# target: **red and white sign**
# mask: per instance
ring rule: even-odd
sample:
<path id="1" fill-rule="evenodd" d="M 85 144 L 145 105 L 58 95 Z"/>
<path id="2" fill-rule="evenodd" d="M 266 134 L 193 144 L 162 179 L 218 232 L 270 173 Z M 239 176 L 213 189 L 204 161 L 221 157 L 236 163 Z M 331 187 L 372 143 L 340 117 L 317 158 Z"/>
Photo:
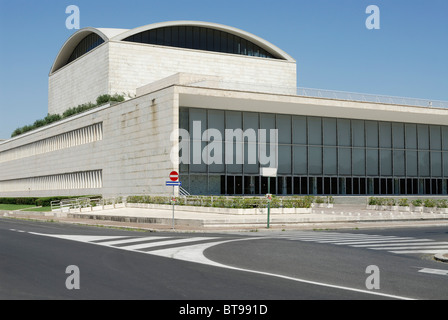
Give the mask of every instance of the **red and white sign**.
<path id="1" fill-rule="evenodd" d="M 178 172 L 174 171 L 172 172 L 171 172 L 169 176 L 170 180 L 174 182 L 177 181 L 178 181 L 179 177 L 179 176 Z"/>

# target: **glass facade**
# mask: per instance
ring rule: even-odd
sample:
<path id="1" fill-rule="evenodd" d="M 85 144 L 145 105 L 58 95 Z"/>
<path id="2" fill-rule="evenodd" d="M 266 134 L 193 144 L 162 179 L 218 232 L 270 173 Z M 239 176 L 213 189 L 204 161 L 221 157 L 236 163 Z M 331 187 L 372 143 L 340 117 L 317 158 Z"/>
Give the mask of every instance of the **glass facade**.
<path id="1" fill-rule="evenodd" d="M 224 151 L 218 160 L 213 153 L 202 152 L 200 161 L 179 164 L 182 186 L 192 194 L 254 195 L 267 193 L 267 178 L 259 176 L 260 168 L 258 156 L 260 152 L 259 139 L 254 143 L 245 132 L 249 129 L 267 129 L 269 141 L 269 129 L 278 129 L 278 178 L 271 178 L 271 193 L 282 195 L 307 194 L 324 195 L 391 195 L 414 194 L 448 194 L 448 126 L 431 125 L 318 117 L 234 111 L 180 108 L 180 127 L 190 133 L 190 156 L 192 160 L 194 152 L 203 151 L 212 142 Z M 228 158 L 230 150 L 225 147 L 225 129 L 242 129 L 242 133 L 233 140 L 232 151 L 230 161 L 220 161 Z M 220 134 L 209 137 L 201 137 L 207 129 L 216 129 Z M 202 122 L 197 127 L 200 132 L 193 135 L 193 124 L 197 121 Z M 243 161 L 238 161 L 239 150 Z M 209 163 L 207 157 L 217 161 Z M 193 146 L 195 139 L 201 143 Z M 254 164 L 252 156 L 258 158 Z"/>
<path id="2" fill-rule="evenodd" d="M 79 58 L 90 51 L 102 44 L 104 41 L 100 36 L 95 33 L 91 33 L 82 40 L 81 41 L 74 50 L 69 58 L 67 62 L 67 64 Z"/>
<path id="3" fill-rule="evenodd" d="M 122 41 L 150 44 L 201 50 L 242 55 L 276 59 L 276 57 L 257 45 L 245 39 L 227 32 L 204 27 L 194 26 L 173 26 L 154 29 L 142 32 L 131 36 Z"/>

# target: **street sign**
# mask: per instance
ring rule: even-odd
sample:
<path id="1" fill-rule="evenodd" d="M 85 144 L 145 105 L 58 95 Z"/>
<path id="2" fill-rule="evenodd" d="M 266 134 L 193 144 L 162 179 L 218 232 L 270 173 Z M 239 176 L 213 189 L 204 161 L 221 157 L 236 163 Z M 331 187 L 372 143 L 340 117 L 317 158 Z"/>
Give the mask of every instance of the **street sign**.
<path id="1" fill-rule="evenodd" d="M 180 187 L 183 184 L 179 181 L 166 181 L 166 186 Z"/>
<path id="2" fill-rule="evenodd" d="M 170 180 L 173 181 L 178 181 L 179 177 L 179 176 L 178 172 L 174 171 L 172 171 L 169 176 Z"/>

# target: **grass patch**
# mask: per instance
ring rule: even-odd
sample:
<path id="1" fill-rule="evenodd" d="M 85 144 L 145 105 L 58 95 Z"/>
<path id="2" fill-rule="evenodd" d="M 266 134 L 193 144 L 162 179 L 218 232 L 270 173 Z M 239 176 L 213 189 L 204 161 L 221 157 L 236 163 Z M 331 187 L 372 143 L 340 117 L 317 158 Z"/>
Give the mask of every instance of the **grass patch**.
<path id="1" fill-rule="evenodd" d="M 0 204 L 0 210 L 9 210 L 13 211 L 16 210 L 20 210 L 24 209 L 31 208 L 35 207 L 35 205 L 31 205 L 13 204 Z"/>
<path id="2" fill-rule="evenodd" d="M 42 212 L 51 212 L 51 207 L 42 207 L 38 208 L 33 208 L 21 210 L 23 211 L 27 211 Z"/>

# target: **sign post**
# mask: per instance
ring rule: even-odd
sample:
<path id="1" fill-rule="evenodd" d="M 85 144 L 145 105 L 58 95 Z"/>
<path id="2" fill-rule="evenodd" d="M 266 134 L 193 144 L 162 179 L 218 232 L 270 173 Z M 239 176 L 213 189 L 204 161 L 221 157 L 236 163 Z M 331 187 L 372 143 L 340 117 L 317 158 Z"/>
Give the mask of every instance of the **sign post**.
<path id="1" fill-rule="evenodd" d="M 180 181 L 178 181 L 179 175 L 176 171 L 172 171 L 169 176 L 170 179 L 171 180 L 166 182 L 166 186 L 171 186 L 173 187 L 173 194 L 171 199 L 172 209 L 172 227 L 173 231 L 175 229 L 174 225 L 175 225 L 174 221 L 175 213 L 175 205 L 177 200 L 175 196 L 175 189 L 174 189 L 177 185 L 179 187 L 182 185 Z"/>
<path id="2" fill-rule="evenodd" d="M 270 204 L 272 200 L 272 195 L 270 192 L 270 178 L 272 177 L 276 177 L 277 175 L 277 168 L 261 168 L 261 170 L 260 174 L 264 177 L 268 177 L 268 193 L 266 196 L 268 202 L 267 207 L 268 207 L 267 218 L 267 227 L 269 230 L 270 226 Z"/>

